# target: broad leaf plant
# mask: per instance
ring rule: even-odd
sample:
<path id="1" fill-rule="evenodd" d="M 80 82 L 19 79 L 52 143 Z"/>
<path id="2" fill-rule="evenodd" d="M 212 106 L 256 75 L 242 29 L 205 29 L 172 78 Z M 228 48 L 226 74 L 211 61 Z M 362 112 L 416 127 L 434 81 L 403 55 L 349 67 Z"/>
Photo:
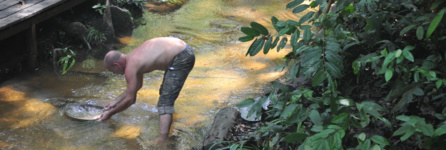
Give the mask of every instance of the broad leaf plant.
<path id="1" fill-rule="evenodd" d="M 446 99 L 445 92 L 446 78 L 445 74 L 446 40 L 445 20 L 446 2 L 442 0 L 312 0 L 308 3 L 303 0 L 292 0 L 285 7 L 296 14 L 303 14 L 299 20 L 280 20 L 272 15 L 270 27 L 252 21 L 249 26 L 240 28 L 245 35 L 238 40 L 242 42 L 252 42 L 251 46 L 247 49 L 246 56 L 254 56 L 261 52 L 268 54 L 274 50 L 279 51 L 289 44 L 293 49 L 284 57 L 285 61 L 278 69 L 286 68 L 290 80 L 303 77 L 310 81 L 310 85 L 296 88 L 285 83 L 273 82 L 271 92 L 257 101 L 251 98 L 239 103 L 238 107 L 253 105 L 248 115 L 267 116 L 261 120 L 266 124 L 244 140 L 225 148 L 230 149 L 245 149 L 243 145 L 255 145 L 256 149 L 393 149 L 405 148 L 426 149 L 440 149 L 445 146 L 446 132 Z M 363 94 L 370 86 L 378 90 L 370 94 Z M 265 111 L 262 106 L 267 101 L 271 101 Z M 267 27 L 274 28 L 271 32 Z"/>

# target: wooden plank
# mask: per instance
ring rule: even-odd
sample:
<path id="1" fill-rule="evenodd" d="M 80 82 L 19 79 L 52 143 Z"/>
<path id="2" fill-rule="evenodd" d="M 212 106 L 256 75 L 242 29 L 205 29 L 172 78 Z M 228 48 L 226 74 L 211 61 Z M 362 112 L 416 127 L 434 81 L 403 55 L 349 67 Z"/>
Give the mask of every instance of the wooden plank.
<path id="1" fill-rule="evenodd" d="M 32 5 L 32 6 L 22 10 L 7 17 L 0 19 L 0 30 L 1 30 L 6 27 L 10 24 L 24 20 L 34 16 L 35 15 L 42 11 L 47 9 L 48 8 L 61 2 L 63 2 L 63 0 L 46 0 L 44 1 L 43 1 L 37 5 Z"/>
<path id="2" fill-rule="evenodd" d="M 21 1 L 17 0 L 6 0 L 2 2 L 0 2 L 0 11 L 12 6 L 13 6 L 19 3 Z"/>
<path id="3" fill-rule="evenodd" d="M 0 19 L 2 19 L 11 15 L 15 13 L 19 13 L 20 11 L 30 7 L 39 3 L 43 1 L 44 0 L 28 0 L 26 4 L 24 5 L 18 4 L 18 3 L 16 4 L 12 7 L 10 7 L 4 10 L 0 11 Z M 18 0 L 13 0 L 16 1 Z"/>

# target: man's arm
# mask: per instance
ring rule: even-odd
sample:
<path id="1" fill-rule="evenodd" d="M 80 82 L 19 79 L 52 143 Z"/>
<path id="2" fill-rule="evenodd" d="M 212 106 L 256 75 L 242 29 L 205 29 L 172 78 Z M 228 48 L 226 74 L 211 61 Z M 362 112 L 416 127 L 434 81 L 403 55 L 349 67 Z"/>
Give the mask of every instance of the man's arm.
<path id="1" fill-rule="evenodd" d="M 127 83 L 127 89 L 119 96 L 123 96 L 122 100 L 119 101 L 116 105 L 116 106 L 107 111 L 103 113 L 99 119 L 99 121 L 104 121 L 109 119 L 113 115 L 126 109 L 135 103 L 137 91 L 142 87 L 143 78 L 143 74 L 137 75 L 135 70 L 135 72 L 126 72 L 125 76 Z"/>
<path id="2" fill-rule="evenodd" d="M 116 99 L 106 105 L 104 108 L 106 110 L 108 110 L 116 107 L 116 105 L 120 103 L 126 96 L 126 92 L 125 91 L 117 97 L 115 98 Z"/>

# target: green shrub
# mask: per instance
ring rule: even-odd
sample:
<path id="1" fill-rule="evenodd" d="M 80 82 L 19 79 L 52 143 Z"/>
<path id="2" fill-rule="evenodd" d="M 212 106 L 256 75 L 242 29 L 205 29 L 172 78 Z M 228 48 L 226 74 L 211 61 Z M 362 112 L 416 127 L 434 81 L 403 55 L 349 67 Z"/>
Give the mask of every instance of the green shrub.
<path id="1" fill-rule="evenodd" d="M 246 54 L 253 57 L 261 51 L 266 54 L 272 49 L 279 51 L 289 42 L 293 50 L 285 57 L 286 61 L 280 67 L 288 67 L 289 79 L 302 76 L 311 81 L 311 88 L 291 89 L 281 83 L 273 82 L 273 89 L 269 95 L 256 102 L 249 98 L 237 106 L 241 107 L 255 103 L 249 113 L 265 114 L 267 126 L 260 128 L 249 138 L 265 149 L 272 149 L 288 147 L 292 149 L 375 149 L 398 148 L 439 149 L 445 145 L 446 121 L 445 70 L 445 41 L 445 23 L 443 16 L 446 10 L 444 1 L 426 0 L 315 0 L 305 5 L 302 0 L 294 0 L 285 6 L 294 13 L 307 12 L 298 20 L 290 20 L 282 21 L 273 16 L 270 20 L 277 33 L 271 32 L 259 23 L 251 22 L 249 27 L 242 27 L 241 31 L 247 35 L 238 39 L 243 42 L 253 41 Z M 261 107 L 267 98 L 272 101 L 265 113 Z M 317 11 L 305 11 L 306 9 L 320 7 Z M 337 7 L 330 7 L 333 3 Z"/>

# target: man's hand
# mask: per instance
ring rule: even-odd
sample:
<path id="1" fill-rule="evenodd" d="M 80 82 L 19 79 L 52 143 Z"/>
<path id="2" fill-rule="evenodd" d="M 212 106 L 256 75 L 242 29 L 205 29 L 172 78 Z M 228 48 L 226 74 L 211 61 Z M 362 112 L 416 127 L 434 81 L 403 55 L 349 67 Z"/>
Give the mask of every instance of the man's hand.
<path id="1" fill-rule="evenodd" d="M 101 114 L 100 119 L 99 117 L 98 121 L 106 121 L 110 119 L 113 114 L 110 113 L 110 110 L 106 111 L 105 112 Z"/>
<path id="2" fill-rule="evenodd" d="M 115 108 L 120 102 L 120 100 L 116 99 L 118 100 L 114 100 L 106 105 L 104 108 L 105 110 L 109 110 Z"/>

